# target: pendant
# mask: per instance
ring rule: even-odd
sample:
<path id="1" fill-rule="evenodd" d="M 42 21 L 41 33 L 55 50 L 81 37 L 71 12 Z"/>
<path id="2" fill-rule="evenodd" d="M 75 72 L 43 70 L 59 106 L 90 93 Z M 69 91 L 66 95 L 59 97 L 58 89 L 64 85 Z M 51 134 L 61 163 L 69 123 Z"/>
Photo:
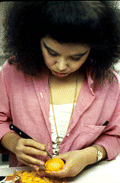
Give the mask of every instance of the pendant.
<path id="1" fill-rule="evenodd" d="M 59 150 L 55 150 L 55 155 L 59 155 Z"/>

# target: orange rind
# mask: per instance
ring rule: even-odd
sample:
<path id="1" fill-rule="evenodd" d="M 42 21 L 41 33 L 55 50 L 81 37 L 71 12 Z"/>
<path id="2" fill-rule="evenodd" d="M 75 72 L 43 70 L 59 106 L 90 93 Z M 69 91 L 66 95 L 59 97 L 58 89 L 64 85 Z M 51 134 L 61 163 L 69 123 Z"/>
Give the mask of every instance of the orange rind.
<path id="1" fill-rule="evenodd" d="M 46 161 L 45 166 L 46 172 L 48 173 L 52 171 L 58 171 L 62 170 L 64 165 L 65 165 L 63 160 L 58 158 L 52 158 L 54 159 L 50 159 Z"/>

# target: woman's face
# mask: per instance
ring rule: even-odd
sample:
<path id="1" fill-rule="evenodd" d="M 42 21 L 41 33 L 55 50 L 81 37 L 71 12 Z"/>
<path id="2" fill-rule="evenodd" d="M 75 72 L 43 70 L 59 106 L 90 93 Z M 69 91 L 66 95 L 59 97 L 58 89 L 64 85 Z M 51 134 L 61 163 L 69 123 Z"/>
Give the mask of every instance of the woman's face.
<path id="1" fill-rule="evenodd" d="M 47 67 L 49 68 L 53 75 L 58 76 L 56 77 L 62 78 L 67 76 L 72 73 L 76 71 L 83 65 L 87 58 L 90 52 L 90 47 L 86 45 L 81 44 L 67 43 L 60 43 L 53 39 L 49 37 L 46 37 L 41 39 L 41 48 L 44 60 Z"/>

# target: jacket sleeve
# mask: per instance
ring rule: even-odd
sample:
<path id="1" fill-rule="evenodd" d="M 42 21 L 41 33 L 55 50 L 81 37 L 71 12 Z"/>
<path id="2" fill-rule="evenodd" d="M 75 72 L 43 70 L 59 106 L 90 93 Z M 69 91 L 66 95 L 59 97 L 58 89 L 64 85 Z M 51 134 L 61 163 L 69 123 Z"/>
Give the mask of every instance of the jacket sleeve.
<path id="1" fill-rule="evenodd" d="M 5 73 L 7 72 L 6 63 L 4 67 L 0 72 L 0 139 L 1 141 L 1 139 L 6 133 L 10 132 L 9 126 L 12 120 L 11 117 L 10 107 L 9 92 L 7 87 L 7 83 L 8 83 L 10 82 L 5 79 Z M 5 153 L 6 151 L 2 146 L 0 141 L 0 143 L 0 153 Z"/>
<path id="2" fill-rule="evenodd" d="M 102 134 L 98 137 L 94 143 L 95 144 L 99 145 L 105 148 L 107 152 L 107 160 L 111 160 L 116 158 L 120 153 L 120 91 L 119 93 L 117 103 L 113 114 L 110 120 L 109 119 L 109 123 L 106 128 L 106 129 L 103 134 Z"/>

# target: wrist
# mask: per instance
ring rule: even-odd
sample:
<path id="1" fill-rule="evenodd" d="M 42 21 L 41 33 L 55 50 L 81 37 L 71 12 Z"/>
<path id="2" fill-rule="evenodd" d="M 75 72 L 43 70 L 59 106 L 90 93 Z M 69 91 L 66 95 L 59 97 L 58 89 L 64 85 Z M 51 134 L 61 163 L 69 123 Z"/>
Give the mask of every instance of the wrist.
<path id="1" fill-rule="evenodd" d="M 16 133 L 12 132 L 9 132 L 7 133 L 2 137 L 1 142 L 2 146 L 10 151 L 14 153 L 15 148 L 16 144 L 21 137 L 19 137 Z"/>
<path id="2" fill-rule="evenodd" d="M 86 159 L 87 165 L 89 165 L 94 164 L 97 160 L 97 149 L 96 151 L 95 147 L 91 146 L 89 147 L 88 147 L 85 149 L 86 153 Z"/>
<path id="3" fill-rule="evenodd" d="M 88 165 L 93 164 L 97 162 L 106 158 L 107 156 L 106 149 L 105 151 L 104 147 L 97 145 L 94 144 L 94 145 L 87 148 L 86 149 L 86 157 L 87 163 Z"/>

